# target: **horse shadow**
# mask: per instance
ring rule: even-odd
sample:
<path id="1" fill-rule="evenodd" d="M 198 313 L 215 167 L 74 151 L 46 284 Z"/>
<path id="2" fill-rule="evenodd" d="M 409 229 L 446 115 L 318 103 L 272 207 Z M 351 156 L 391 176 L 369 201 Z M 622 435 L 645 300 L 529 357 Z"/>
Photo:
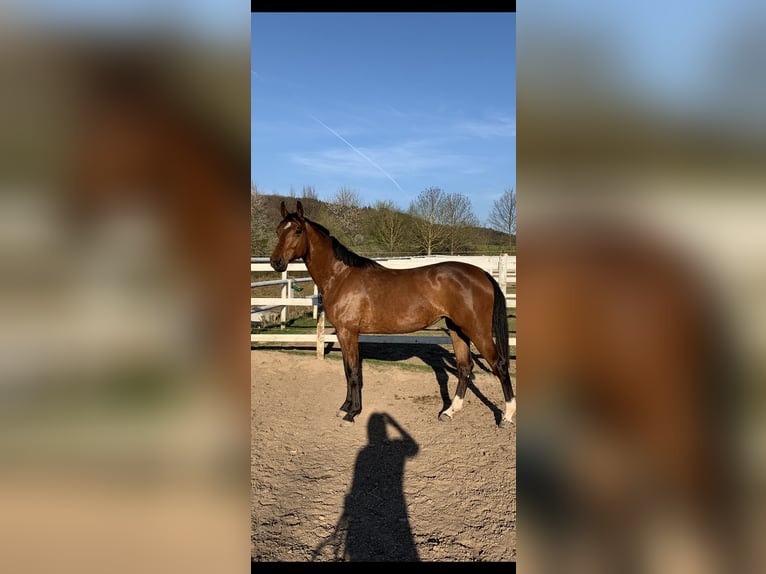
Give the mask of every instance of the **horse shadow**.
<path id="1" fill-rule="evenodd" d="M 403 487 L 404 469 L 407 459 L 416 456 L 420 446 L 389 414 L 377 412 L 370 416 L 368 424 L 368 443 L 359 453 L 356 459 L 352 485 L 345 498 L 343 511 L 332 534 L 312 551 L 312 561 L 326 560 L 343 561 L 390 561 L 407 562 L 420 561 L 416 545 L 412 534 Z M 387 432 L 390 427 L 398 433 L 399 438 L 391 438 Z"/>
<path id="2" fill-rule="evenodd" d="M 439 414 L 450 406 L 452 399 L 449 389 L 450 375 L 456 386 L 458 376 L 457 365 L 454 353 L 440 345 L 428 344 L 390 344 L 382 345 L 374 343 L 360 343 L 360 360 L 368 359 L 385 361 L 398 362 L 414 358 L 418 358 L 431 368 L 434 372 L 443 404 Z M 495 404 L 484 395 L 474 383 L 473 374 L 467 388 L 494 414 L 497 425 L 501 421 L 503 413 Z M 472 351 L 472 357 L 475 367 L 488 374 L 493 373 L 481 356 Z M 510 358 L 515 360 L 515 355 Z"/>

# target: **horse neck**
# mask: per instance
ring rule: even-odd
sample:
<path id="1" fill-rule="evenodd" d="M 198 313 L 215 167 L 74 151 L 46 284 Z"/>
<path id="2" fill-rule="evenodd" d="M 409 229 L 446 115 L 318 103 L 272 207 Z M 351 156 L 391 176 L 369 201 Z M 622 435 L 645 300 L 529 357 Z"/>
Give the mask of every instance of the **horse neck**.
<path id="1" fill-rule="evenodd" d="M 333 287 L 337 280 L 345 276 L 350 268 L 336 258 L 333 252 L 332 240 L 328 237 L 314 228 L 309 224 L 307 226 L 309 247 L 304 260 L 309 273 L 317 286 L 320 292 L 324 294 Z"/>
<path id="2" fill-rule="evenodd" d="M 239 186 L 234 160 L 218 150 L 203 126 L 188 125 L 157 103 L 105 102 L 100 104 L 90 123 L 85 119 L 76 182 L 72 187 L 80 197 L 76 198 L 87 206 L 122 209 L 125 203 L 133 201 L 158 214 L 166 225 L 179 252 L 196 264 L 205 263 L 232 270 L 241 268 L 236 262 L 241 256 L 243 230 L 241 212 L 243 195 L 231 193 Z M 206 279 L 230 281 L 211 271 L 206 274 Z"/>

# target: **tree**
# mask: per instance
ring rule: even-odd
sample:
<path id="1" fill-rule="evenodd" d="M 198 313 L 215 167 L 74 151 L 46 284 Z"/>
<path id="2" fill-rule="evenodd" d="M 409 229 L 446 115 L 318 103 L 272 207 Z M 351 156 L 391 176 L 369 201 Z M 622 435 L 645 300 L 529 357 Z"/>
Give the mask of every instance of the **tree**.
<path id="1" fill-rule="evenodd" d="M 273 232 L 269 227 L 269 220 L 266 207 L 266 203 L 264 195 L 259 193 L 256 185 L 251 181 L 250 219 L 251 253 L 254 255 L 266 255 L 270 249 Z"/>
<path id="2" fill-rule="evenodd" d="M 516 209 L 516 194 L 513 188 L 507 188 L 500 198 L 494 201 L 493 208 L 488 219 L 488 223 L 490 227 L 500 232 L 508 234 L 508 246 L 510 247 L 514 244 L 515 240 L 517 216 Z"/>
<path id="3" fill-rule="evenodd" d="M 446 229 L 443 224 L 445 217 L 445 194 L 439 187 L 429 187 L 420 193 L 415 200 L 411 202 L 409 210 L 414 219 L 414 235 L 418 246 L 430 256 L 434 250 L 439 248 L 447 235 Z"/>
<path id="4" fill-rule="evenodd" d="M 340 187 L 331 200 L 327 207 L 337 231 L 337 234 L 342 241 L 354 244 L 360 243 L 363 238 L 361 235 L 361 200 L 357 192 L 347 187 Z"/>
<path id="5" fill-rule="evenodd" d="M 396 207 L 392 200 L 377 201 L 374 206 L 376 213 L 376 217 L 372 225 L 372 233 L 373 237 L 389 254 L 393 254 L 400 248 L 405 236 L 405 229 L 404 216 Z"/>
<path id="6" fill-rule="evenodd" d="M 313 220 L 317 220 L 320 216 L 322 205 L 319 200 L 318 195 L 313 185 L 304 185 L 301 191 L 302 203 L 305 216 Z"/>
<path id="7" fill-rule="evenodd" d="M 478 219 L 473 212 L 470 200 L 468 196 L 458 193 L 453 193 L 446 196 L 444 202 L 444 217 L 443 222 L 446 228 L 446 232 L 445 243 L 451 255 L 463 250 L 471 244 L 471 228 L 478 225 Z"/>
<path id="8" fill-rule="evenodd" d="M 313 185 L 304 185 L 302 189 L 302 195 L 303 199 L 308 199 L 318 201 L 318 196 L 316 191 Z"/>

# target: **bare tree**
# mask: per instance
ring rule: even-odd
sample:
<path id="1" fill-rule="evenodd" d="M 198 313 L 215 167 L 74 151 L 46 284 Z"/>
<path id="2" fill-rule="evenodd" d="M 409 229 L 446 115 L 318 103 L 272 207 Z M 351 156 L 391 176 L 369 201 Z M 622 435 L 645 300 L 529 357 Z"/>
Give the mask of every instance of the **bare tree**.
<path id="1" fill-rule="evenodd" d="M 411 202 L 409 210 L 414 219 L 414 236 L 419 247 L 429 255 L 441 246 L 448 233 L 444 225 L 445 203 L 445 195 L 442 189 L 435 187 L 429 187 L 420 193 L 415 200 Z"/>
<path id="2" fill-rule="evenodd" d="M 446 228 L 445 244 L 452 256 L 459 251 L 465 250 L 471 243 L 472 239 L 471 228 L 478 225 L 478 219 L 473 212 L 471 202 L 468 196 L 458 193 L 453 193 L 446 196 L 444 202 L 444 217 L 443 222 Z"/>
<path id="3" fill-rule="evenodd" d="M 269 219 L 267 214 L 265 197 L 259 192 L 255 183 L 251 182 L 250 219 L 251 253 L 254 255 L 266 255 L 270 247 L 272 233 L 270 233 L 269 224 Z"/>
<path id="4" fill-rule="evenodd" d="M 305 215 L 311 219 L 316 220 L 319 218 L 322 205 L 319 200 L 318 195 L 313 185 L 304 185 L 301 191 L 302 203 Z"/>
<path id="5" fill-rule="evenodd" d="M 516 231 L 517 212 L 516 211 L 516 194 L 514 188 L 507 188 L 500 198 L 494 201 L 493 208 L 488 219 L 488 223 L 490 227 L 500 232 L 508 234 L 508 246 L 511 247 L 514 242 Z"/>
<path id="6" fill-rule="evenodd" d="M 378 201 L 374 206 L 376 213 L 376 217 L 372 225 L 372 233 L 373 237 L 389 254 L 393 254 L 400 248 L 405 236 L 405 227 L 404 216 L 396 207 L 392 200 Z"/>
<path id="7" fill-rule="evenodd" d="M 327 206 L 329 212 L 334 224 L 338 229 L 338 234 L 341 239 L 351 243 L 355 244 L 360 242 L 361 220 L 362 209 L 360 196 L 356 191 L 346 187 L 340 187 Z"/>

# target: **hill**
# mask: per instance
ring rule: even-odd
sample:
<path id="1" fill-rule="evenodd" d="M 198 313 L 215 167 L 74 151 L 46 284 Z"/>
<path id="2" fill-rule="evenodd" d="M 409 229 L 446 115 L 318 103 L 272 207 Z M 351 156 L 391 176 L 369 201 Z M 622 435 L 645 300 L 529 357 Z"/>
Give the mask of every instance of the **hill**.
<path id="1" fill-rule="evenodd" d="M 294 211 L 297 200 L 301 201 L 306 217 L 323 225 L 346 246 L 359 254 L 371 257 L 419 255 L 426 252 L 416 239 L 416 227 L 423 221 L 406 212 L 369 206 L 349 206 L 341 207 L 313 197 L 295 197 L 273 194 L 251 193 L 251 256 L 269 256 L 276 242 L 275 228 L 281 220 L 280 205 L 283 200 L 289 211 Z M 462 226 L 458 228 L 438 226 L 443 233 L 453 238 L 451 242 L 443 241 L 437 243 L 431 252 L 435 254 L 471 254 L 488 254 L 515 253 L 515 235 L 512 246 L 508 234 L 483 226 Z"/>

